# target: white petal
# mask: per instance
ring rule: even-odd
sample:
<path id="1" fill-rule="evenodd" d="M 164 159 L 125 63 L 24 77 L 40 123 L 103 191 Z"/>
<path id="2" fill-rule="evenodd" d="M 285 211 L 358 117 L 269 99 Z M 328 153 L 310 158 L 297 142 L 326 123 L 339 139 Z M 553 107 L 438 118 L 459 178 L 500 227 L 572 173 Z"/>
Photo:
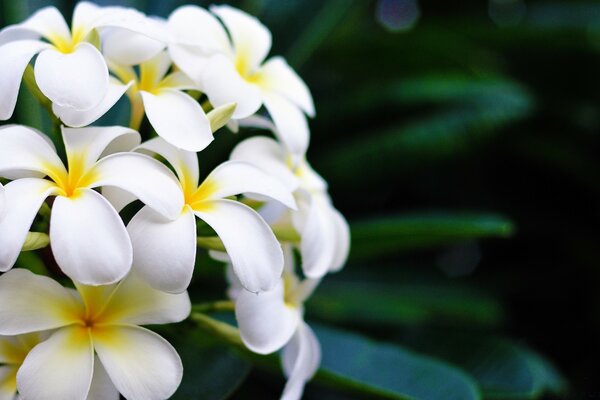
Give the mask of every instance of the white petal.
<path id="1" fill-rule="evenodd" d="M 321 352 L 319 342 L 310 327 L 302 320 L 292 340 L 284 348 L 282 356 L 282 361 L 285 373 L 288 378 L 281 400 L 299 400 L 302 396 L 304 385 L 316 372 L 320 364 L 321 358 Z"/>
<path id="2" fill-rule="evenodd" d="M 99 105 L 108 90 L 108 69 L 103 57 L 95 47 L 88 43 L 80 43 L 73 53 L 64 54 L 53 49 L 44 50 L 38 56 L 34 69 L 36 81 L 40 89 L 51 101 L 59 106 L 73 108 L 77 110 L 88 110 Z"/>
<path id="3" fill-rule="evenodd" d="M 196 231 L 195 216 L 187 206 L 177 220 L 169 221 L 148 207 L 144 207 L 133 217 L 128 226 L 128 231 L 131 237 L 134 255 L 134 270 L 154 288 L 171 293 L 180 293 L 187 289 L 191 281 L 196 257 Z"/>
<path id="4" fill-rule="evenodd" d="M 85 171 L 91 168 L 101 156 L 121 151 L 128 151 L 140 144 L 141 140 L 140 134 L 134 130 L 128 128 L 117 126 L 111 127 L 100 127 L 72 128 L 62 127 L 62 134 L 68 160 L 77 160 L 84 163 L 82 167 Z M 83 161 L 78 160 L 83 157 Z"/>
<path id="5" fill-rule="evenodd" d="M 40 41 L 26 40 L 19 40 L 19 41 L 8 43 L 0 46 L 0 92 L 2 95 L 0 98 L 0 120 L 4 120 L 9 119 L 12 115 L 16 104 L 22 77 L 25 69 L 33 56 L 44 49 L 49 47 L 49 45 Z"/>
<path id="6" fill-rule="evenodd" d="M 23 171 L 36 172 L 46 175 L 49 169 L 65 170 L 62 162 L 56 153 L 49 139 L 33 129 L 18 125 L 11 125 L 0 128 L 0 175 L 8 177 L 13 173 L 18 173 Z"/>
<path id="7" fill-rule="evenodd" d="M 0 400 L 15 400 L 16 398 L 17 387 L 16 386 L 16 376 L 19 366 L 12 365 L 8 366 L 0 366 Z"/>
<path id="8" fill-rule="evenodd" d="M 188 184 L 193 185 L 198 185 L 199 177 L 199 170 L 197 154 L 196 153 L 179 149 L 165 141 L 165 140 L 159 137 L 145 142 L 139 146 L 136 150 L 152 154 L 157 154 L 166 159 L 168 163 L 172 166 L 178 176 L 180 181 L 184 181 Z"/>
<path id="9" fill-rule="evenodd" d="M 89 391 L 93 373 L 94 355 L 92 343 L 87 329 L 79 325 L 60 329 L 47 340 L 36 346 L 27 356 L 17 375 L 17 384 L 20 395 L 24 398 L 30 400 L 75 399 L 85 399 Z"/>
<path id="10" fill-rule="evenodd" d="M 5 271 L 9 269 L 14 265 L 24 243 L 28 232 L 34 219 L 44 200 L 55 192 L 55 188 L 50 181 L 33 178 L 25 178 L 10 182 L 5 186 L 6 212 L 0 223 L 0 271 Z"/>
<path id="11" fill-rule="evenodd" d="M 94 358 L 93 375 L 90 390 L 87 396 L 86 400 L 120 400 L 120 395 L 97 356 Z"/>
<path id="12" fill-rule="evenodd" d="M 101 189 L 102 195 L 108 200 L 115 209 L 119 213 L 128 205 L 138 199 L 137 197 L 129 192 L 116 187 L 106 186 Z"/>
<path id="13" fill-rule="evenodd" d="M 131 66 L 140 64 L 154 57 L 167 47 L 164 42 L 150 38 L 145 35 L 124 29 L 116 28 L 111 28 L 103 31 L 102 36 L 102 47 L 104 56 L 111 61 L 116 62 L 118 65 Z"/>
<path id="14" fill-rule="evenodd" d="M 278 201 L 290 208 L 296 209 L 296 204 L 291 191 L 284 186 L 279 180 L 270 176 L 265 172 L 249 163 L 242 161 L 229 161 L 221 164 L 212 171 L 203 183 L 215 188 L 211 191 L 210 200 L 217 199 L 245 193 L 254 194 L 265 196 Z"/>
<path id="15" fill-rule="evenodd" d="M 142 328 L 131 326 L 121 326 L 94 330 L 94 344 L 97 353 L 113 383 L 124 397 L 130 399 L 161 400 L 169 398 L 175 391 L 181 382 L 183 367 L 180 359 L 174 348 L 165 340 L 153 332 Z"/>
<path id="16" fill-rule="evenodd" d="M 104 9 L 90 2 L 86 1 L 79 1 L 76 5 L 73 11 L 72 24 L 74 31 L 77 30 L 90 31 L 94 26 L 94 22 L 99 16 L 105 12 Z"/>
<path id="17" fill-rule="evenodd" d="M 230 156 L 230 160 L 236 160 L 248 162 L 260 168 L 283 183 L 288 189 L 292 191 L 296 190 L 300 183 L 298 179 L 287 164 L 287 156 L 284 147 L 272 138 L 261 136 L 257 136 L 245 140 L 238 144 L 233 150 Z"/>
<path id="18" fill-rule="evenodd" d="M 0 277 L 0 334 L 7 335 L 13 335 L 57 328 L 76 322 L 79 314 L 83 311 L 83 306 L 70 292 L 55 281 L 47 277 L 34 274 L 28 270 L 22 269 L 13 269 Z"/>
<path id="19" fill-rule="evenodd" d="M 81 127 L 89 125 L 101 117 L 112 108 L 134 82 L 124 85 L 114 78 L 109 80 L 109 85 L 105 96 L 99 104 L 89 110 L 81 111 L 68 107 L 62 107 L 55 104 L 52 105 L 53 111 L 58 118 L 65 124 L 72 127 Z"/>
<path id="20" fill-rule="evenodd" d="M 215 52 L 219 52 L 233 56 L 232 51 L 228 36 L 220 22 L 211 14 L 203 8 L 193 5 L 185 5 L 175 9 L 168 19 L 168 26 L 174 34 L 174 39 L 175 43 L 195 46 L 202 48 L 206 53 Z M 177 62 L 177 64 L 185 70 L 182 65 Z"/>
<path id="21" fill-rule="evenodd" d="M 94 27 L 99 28 L 103 31 L 108 28 L 113 29 L 123 29 L 135 33 L 141 34 L 149 38 L 165 43 L 170 43 L 173 39 L 171 34 L 167 28 L 166 21 L 160 18 L 148 17 L 142 13 L 132 8 L 116 6 L 110 7 L 100 7 L 101 14 L 93 23 Z"/>
<path id="22" fill-rule="evenodd" d="M 244 64 L 248 66 L 249 71 L 256 69 L 266 57 L 271 47 L 272 38 L 268 29 L 256 18 L 238 9 L 225 5 L 213 6 L 209 9 L 218 16 L 224 23 L 230 34 L 237 57 L 244 57 Z"/>
<path id="23" fill-rule="evenodd" d="M 0 182 L 0 221 L 1 221 L 6 212 L 6 196 L 4 187 Z"/>
<path id="24" fill-rule="evenodd" d="M 170 170 L 159 162 L 145 155 L 136 153 L 117 153 L 101 159 L 94 168 L 97 179 L 95 183 L 95 187 L 114 186 L 134 194 L 141 201 L 169 219 L 175 219 L 180 213 L 183 206 L 183 195 L 178 182 Z"/>
<path id="25" fill-rule="evenodd" d="M 279 282 L 283 268 L 283 257 L 281 248 L 271 229 L 257 213 L 249 207 L 237 202 L 229 200 L 217 200 L 209 202 L 202 210 L 195 210 L 195 214 L 211 226 L 221 239 L 232 262 L 234 270 L 243 286 L 251 292 L 258 292 L 271 289 Z"/>
<path id="26" fill-rule="evenodd" d="M 132 250 L 130 240 L 124 225 L 117 213 L 107 200 L 95 191 L 88 189 L 83 189 L 72 198 L 59 196 L 55 199 L 52 209 L 50 229 L 50 237 L 52 250 L 59 267 L 72 279 L 87 285 L 104 285 L 113 283 L 123 278 L 130 271 L 132 260 Z"/>
<path id="27" fill-rule="evenodd" d="M 278 135 L 279 139 L 283 142 L 291 153 L 298 155 L 304 155 L 309 145 L 309 129 L 306 117 L 296 105 L 280 95 L 273 93 L 263 93 L 264 103 L 277 129 L 274 133 Z"/>
<path id="28" fill-rule="evenodd" d="M 273 57 L 266 62 L 261 69 L 261 87 L 265 90 L 277 93 L 285 97 L 303 110 L 309 116 L 314 117 L 315 113 L 313 99 L 307 86 L 296 73 L 287 63 L 282 57 Z"/>
<path id="29" fill-rule="evenodd" d="M 348 223 L 342 214 L 337 209 L 331 208 L 331 219 L 335 226 L 335 236 L 336 240 L 335 253 L 330 269 L 330 272 L 337 272 L 343 267 L 347 260 L 350 249 L 350 229 Z"/>
<path id="30" fill-rule="evenodd" d="M 236 103 L 237 105 L 233 115 L 234 119 L 244 118 L 254 114 L 260 107 L 262 103 L 262 98 L 260 89 L 256 85 L 246 82 L 239 74 L 235 68 L 233 62 L 223 55 L 219 54 L 210 58 L 203 71 L 200 84 L 202 88 L 207 95 L 212 105 L 216 107 L 231 103 Z"/>
<path id="31" fill-rule="evenodd" d="M 207 147 L 214 140 L 210 127 L 210 121 L 198 103 L 187 94 L 173 89 L 163 89 L 157 94 L 153 94 L 143 91 L 141 93 L 147 117 L 151 124 L 159 135 L 168 142 L 181 149 L 197 152 Z"/>
<path id="32" fill-rule="evenodd" d="M 32 14 L 29 18 L 22 23 L 9 26 L 0 32 L 0 43 L 5 43 L 9 41 L 22 39 L 21 35 L 25 32 L 33 32 L 37 35 L 43 36 L 48 39 L 59 37 L 60 38 L 70 38 L 71 36 L 69 28 L 60 12 L 54 7 L 45 7 Z"/>
<path id="33" fill-rule="evenodd" d="M 235 312 L 243 342 L 251 351 L 261 354 L 269 354 L 282 348 L 290 339 L 296 330 L 300 321 L 300 313 L 298 309 L 286 305 L 284 301 L 284 288 L 280 279 L 278 284 L 271 290 L 257 294 L 242 290 L 238 295 Z"/>

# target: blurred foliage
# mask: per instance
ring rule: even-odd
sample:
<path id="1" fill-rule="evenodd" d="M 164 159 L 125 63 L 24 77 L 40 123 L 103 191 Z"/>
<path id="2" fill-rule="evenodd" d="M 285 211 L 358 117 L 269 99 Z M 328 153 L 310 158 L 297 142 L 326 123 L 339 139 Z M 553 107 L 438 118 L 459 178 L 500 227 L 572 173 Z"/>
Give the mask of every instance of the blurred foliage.
<path id="1" fill-rule="evenodd" d="M 319 326 L 316 330 L 323 347 L 323 364 L 315 382 L 306 386 L 306 399 L 389 398 L 434 399 L 592 398 L 600 392 L 597 369 L 600 304 L 599 236 L 595 227 L 600 217 L 599 147 L 600 117 L 600 3 L 596 1 L 500 0 L 454 2 L 403 0 L 356 1 L 348 0 L 245 0 L 228 2 L 257 15 L 274 33 L 274 54 L 284 54 L 313 90 L 318 116 L 311 122 L 312 142 L 308 158 L 329 182 L 335 204 L 351 221 L 354 242 L 350 262 L 344 271 L 327 279 L 307 306 L 307 318 L 336 328 Z M 284 382 L 275 359 L 251 369 L 251 359 L 201 335 L 179 337 L 175 341 L 186 366 L 186 376 L 177 398 L 276 398 Z M 191 295 L 196 302 L 221 299 L 224 288 L 222 267 L 200 252 Z M 73 1 L 3 1 L 0 20 L 4 24 L 20 20 L 42 5 L 54 4 L 70 16 Z M 249 134 L 243 131 L 236 135 L 222 131 L 209 149 L 200 155 L 203 174 L 227 157 L 233 146 Z M 46 114 L 26 92 L 21 94 L 15 119 L 50 132 Z M 165 16 L 185 0 L 97 1 L 135 6 L 151 14 Z M 22 253 L 19 263 L 34 269 L 44 268 L 36 252 Z M 103 121 L 127 121 L 127 105 L 121 105 Z"/>

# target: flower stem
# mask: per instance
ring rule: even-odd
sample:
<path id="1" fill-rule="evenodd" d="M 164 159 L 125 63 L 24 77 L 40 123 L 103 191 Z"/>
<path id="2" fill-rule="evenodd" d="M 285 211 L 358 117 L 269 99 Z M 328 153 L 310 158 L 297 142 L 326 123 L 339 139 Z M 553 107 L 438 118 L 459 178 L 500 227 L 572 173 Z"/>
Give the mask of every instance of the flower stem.
<path id="1" fill-rule="evenodd" d="M 219 301 L 197 304 L 192 306 L 192 310 L 195 312 L 204 313 L 224 311 L 232 311 L 235 309 L 235 305 L 233 301 L 227 300 L 223 300 Z"/>
<path id="2" fill-rule="evenodd" d="M 245 347 L 241 339 L 239 330 L 233 326 L 210 317 L 202 313 L 194 312 L 190 315 L 190 319 L 196 323 L 203 331 L 219 338 L 232 345 L 245 349 Z"/>

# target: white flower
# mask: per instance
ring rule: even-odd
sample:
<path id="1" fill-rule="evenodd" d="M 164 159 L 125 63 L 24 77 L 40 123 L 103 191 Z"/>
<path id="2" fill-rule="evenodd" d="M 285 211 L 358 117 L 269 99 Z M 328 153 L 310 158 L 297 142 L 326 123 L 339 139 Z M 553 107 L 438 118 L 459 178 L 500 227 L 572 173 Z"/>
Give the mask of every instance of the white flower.
<path id="1" fill-rule="evenodd" d="M 93 398 L 118 400 L 119 392 L 129 400 L 167 399 L 173 394 L 181 381 L 183 369 L 180 358 L 173 347 L 161 337 L 138 325 L 161 324 L 183 321 L 189 314 L 191 306 L 187 293 L 173 295 L 154 290 L 132 275 L 117 284 L 93 287 L 76 284 L 77 291 L 63 287 L 48 277 L 36 275 L 27 270 L 15 269 L 0 277 L 0 335 L 13 335 L 50 330 L 55 330 L 48 339 L 34 347 L 25 358 L 17 374 L 17 384 L 20 395 L 29 400 L 82 399 Z"/>
<path id="2" fill-rule="evenodd" d="M 264 104 L 276 125 L 287 147 L 295 154 L 304 154 L 309 144 L 309 128 L 304 113 L 314 117 L 314 107 L 311 95 L 306 85 L 281 57 L 274 57 L 263 63 L 271 47 L 271 33 L 257 19 L 237 9 L 225 5 L 211 7 L 211 11 L 219 17 L 227 29 L 228 33 L 214 16 L 202 8 L 195 6 L 184 6 L 179 8 L 169 17 L 168 24 L 174 36 L 174 42 L 169 45 L 169 50 L 173 59 L 178 66 L 199 84 L 215 107 L 234 102 L 238 106 L 232 118 L 239 119 L 252 115 Z"/>
<path id="3" fill-rule="evenodd" d="M 301 236 L 300 248 L 304 273 L 311 278 L 320 278 L 328 272 L 337 271 L 343 267 L 348 256 L 350 241 L 349 227 L 345 219 L 333 206 L 327 191 L 327 183 L 310 166 L 303 157 L 294 163 L 295 157 L 276 141 L 266 137 L 258 136 L 246 140 L 237 145 L 229 159 L 251 163 L 277 178 L 294 193 L 298 204 L 299 212 L 293 212 L 282 208 L 275 204 L 267 204 L 259 213 L 273 226 L 293 226 Z"/>
<path id="4" fill-rule="evenodd" d="M 7 400 L 12 400 L 16 398 L 17 388 L 17 384 L 16 380 L 17 372 L 30 350 L 46 338 L 44 334 L 39 332 L 31 333 L 13 336 L 0 336 L 0 399 Z"/>
<path id="5" fill-rule="evenodd" d="M 107 65 L 100 51 L 89 41 L 95 29 L 106 28 L 132 31 L 160 38 L 165 34 L 142 14 L 136 11 L 119 7 L 99 7 L 87 2 L 81 2 L 75 7 L 71 29 L 69 28 L 59 11 L 54 7 L 47 7 L 38 11 L 22 23 L 5 28 L 0 33 L 0 90 L 3 94 L 0 103 L 0 119 L 4 120 L 10 118 L 14 110 L 18 94 L 20 81 L 26 67 L 34 55 L 38 54 L 34 71 L 36 82 L 43 94 L 51 100 L 57 107 L 82 111 L 94 108 L 105 98 L 109 85 L 109 75 Z"/>
<path id="6" fill-rule="evenodd" d="M 199 167 L 196 153 L 179 150 L 157 137 L 140 146 L 140 150 L 161 155 L 171 164 L 180 181 L 179 191 L 184 198 L 185 205 L 176 221 L 168 221 L 149 207 L 145 207 L 133 217 L 128 227 L 134 250 L 134 265 L 140 276 L 147 280 L 153 287 L 170 292 L 183 291 L 189 284 L 192 276 L 196 250 L 196 232 L 195 217 L 200 218 L 213 228 L 222 241 L 233 262 L 233 268 L 244 286 L 254 292 L 270 289 L 279 280 L 283 267 L 283 258 L 281 248 L 270 228 L 254 210 L 244 204 L 227 198 L 242 193 L 252 193 L 272 198 L 292 208 L 296 206 L 292 195 L 277 181 L 251 165 L 241 162 L 227 162 L 220 165 L 199 185 Z M 122 207 L 129 199 L 120 200 L 117 196 L 117 204 Z"/>
<path id="7" fill-rule="evenodd" d="M 116 282 L 128 273 L 132 262 L 132 251 L 131 242 L 121 218 L 111 204 L 93 188 L 112 186 L 125 190 L 166 217 L 175 219 L 179 214 L 184 201 L 181 192 L 167 167 L 147 156 L 135 153 L 112 153 L 133 148 L 140 142 L 139 134 L 129 129 L 118 127 L 103 128 L 95 127 L 77 129 L 63 128 L 63 134 L 68 162 L 68 168 L 64 166 L 47 137 L 31 129 L 20 126 L 9 126 L 0 129 L 0 175 L 13 180 L 5 186 L 6 204 L 6 215 L 0 222 L 0 271 L 6 271 L 13 266 L 37 212 L 47 197 L 54 196 L 50 221 L 50 237 L 53 254 L 60 267 L 69 277 L 82 283 L 96 285 Z"/>
<path id="8" fill-rule="evenodd" d="M 312 330 L 303 320 L 304 309 L 303 303 L 311 295 L 318 284 L 320 280 L 306 279 L 302 281 L 294 273 L 294 261 L 291 246 L 284 246 L 285 268 L 283 276 L 279 284 L 272 290 L 258 294 L 254 294 L 242 289 L 236 281 L 230 277 L 232 286 L 229 292 L 234 298 L 236 307 L 235 311 L 242 340 L 251 351 L 261 354 L 268 354 L 283 348 L 282 357 L 283 368 L 288 380 L 281 399 L 290 400 L 297 400 L 301 398 L 305 382 L 310 380 L 318 368 L 321 358 L 321 352 L 319 343 Z"/>

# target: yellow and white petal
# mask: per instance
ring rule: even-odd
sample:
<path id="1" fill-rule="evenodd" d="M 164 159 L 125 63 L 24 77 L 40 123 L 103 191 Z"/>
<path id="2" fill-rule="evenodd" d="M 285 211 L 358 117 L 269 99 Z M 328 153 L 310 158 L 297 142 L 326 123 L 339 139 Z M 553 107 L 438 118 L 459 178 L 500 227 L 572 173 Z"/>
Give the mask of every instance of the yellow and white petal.
<path id="1" fill-rule="evenodd" d="M 126 324 L 131 325 L 139 325 L 162 324 L 180 322 L 189 316 L 191 309 L 191 304 L 187 292 L 175 294 L 167 293 L 150 287 L 136 272 L 131 272 L 116 288 L 110 296 L 110 300 L 99 317 L 99 321 L 104 325 Z"/>
<path id="2" fill-rule="evenodd" d="M 98 357 L 94 358 L 93 375 L 90 388 L 86 400 L 120 400 L 120 394 L 112 382 L 105 369 Z"/>
<path id="3" fill-rule="evenodd" d="M 305 383 L 316 373 L 321 361 L 321 351 L 319 342 L 311 328 L 302 320 L 297 330 L 292 339 L 284 348 L 282 356 L 282 362 L 285 374 L 288 378 L 281 400 L 297 400 L 301 399 Z"/>
<path id="4" fill-rule="evenodd" d="M 4 366 L 0 366 L 0 400 L 15 400 L 17 397 L 16 391 L 17 393 L 16 377 L 19 365 L 6 365 Z"/>
<path id="5" fill-rule="evenodd" d="M 291 338 L 296 330 L 301 319 L 300 311 L 296 308 L 286 305 L 284 298 L 284 289 L 281 279 L 277 285 L 268 291 L 257 294 L 242 290 L 238 294 L 235 313 L 243 342 L 251 351 L 261 354 L 270 354 L 282 348 Z"/>
<path id="6" fill-rule="evenodd" d="M 263 62 L 270 50 L 272 41 L 271 33 L 258 19 L 238 9 L 225 5 L 210 7 L 210 11 L 217 15 L 221 19 L 228 30 L 231 37 L 238 62 L 243 64 L 242 69 L 246 72 L 250 72 L 254 70 Z"/>
<path id="7" fill-rule="evenodd" d="M 137 65 L 149 60 L 157 55 L 165 49 L 166 43 L 150 38 L 145 35 L 124 29 L 116 28 L 109 28 L 102 31 L 102 50 L 104 55 L 107 59 L 120 65 L 127 66 Z"/>
<path id="8" fill-rule="evenodd" d="M 102 55 L 93 45 L 84 42 L 78 45 L 75 51 L 66 54 L 53 49 L 47 49 L 41 52 L 37 57 L 34 70 L 36 81 L 41 91 L 54 103 L 61 107 L 67 107 L 82 111 L 89 110 L 99 105 L 105 96 L 108 89 L 108 68 Z"/>
<path id="9" fill-rule="evenodd" d="M 18 125 L 11 125 L 9 126 L 0 128 L 0 175 L 5 177 L 10 178 L 13 173 L 20 174 L 24 172 L 31 172 L 40 173 L 43 175 L 51 174 L 51 170 L 55 170 L 65 174 L 66 171 L 60 159 L 56 153 L 49 139 L 33 129 Z"/>
<path id="10" fill-rule="evenodd" d="M 166 159 L 168 163 L 172 166 L 180 181 L 190 185 L 198 185 L 199 177 L 199 170 L 197 153 L 183 150 L 177 148 L 162 138 L 158 137 L 147 141 L 141 144 L 136 150 L 144 153 L 148 153 L 152 155 L 157 154 Z"/>
<path id="11" fill-rule="evenodd" d="M 20 365 L 25 357 L 27 353 L 27 351 L 19 340 L 17 336 L 0 336 L 0 364 L 7 364 Z"/>
<path id="12" fill-rule="evenodd" d="M 47 277 L 34 274 L 28 270 L 22 269 L 13 269 L 0 277 L 0 334 L 7 335 L 14 335 L 45 330 L 53 329 L 72 324 L 78 321 L 83 310 L 83 304 L 66 289 L 55 281 Z"/>
<path id="13" fill-rule="evenodd" d="M 177 71 L 171 73 L 164 78 L 159 84 L 161 88 L 165 89 L 188 90 L 194 90 L 198 89 L 198 85 L 187 75 L 181 71 Z"/>
<path id="14" fill-rule="evenodd" d="M 206 200 L 214 200 L 228 197 L 239 194 L 253 194 L 267 197 L 280 202 L 290 208 L 295 210 L 297 207 L 292 192 L 281 183 L 278 179 L 267 174 L 267 172 L 245 161 L 228 161 L 221 164 L 210 173 L 202 185 L 208 185 L 211 189 L 210 194 Z"/>
<path id="15" fill-rule="evenodd" d="M 244 161 L 253 164 L 277 179 L 291 191 L 295 191 L 298 187 L 300 183 L 298 179 L 287 164 L 286 160 L 287 156 L 284 147 L 273 139 L 265 136 L 256 136 L 245 140 L 238 144 L 233 150 L 230 156 L 230 160 L 235 160 Z"/>
<path id="16" fill-rule="evenodd" d="M 133 326 L 113 326 L 94 329 L 94 345 L 98 356 L 115 386 L 125 398 L 133 400 L 161 400 L 169 398 L 175 391 L 181 382 L 183 368 L 180 358 L 175 350 L 165 339 L 146 329 Z"/>
<path id="17" fill-rule="evenodd" d="M 193 98 L 182 92 L 172 89 L 163 89 L 157 94 L 141 91 L 145 111 L 148 119 L 158 135 L 176 147 L 189 151 L 198 152 L 207 147 L 214 140 L 210 126 L 210 121 L 201 107 Z"/>
<path id="18" fill-rule="evenodd" d="M 123 85 L 116 79 L 111 77 L 109 80 L 109 85 L 105 96 L 98 105 L 89 110 L 81 111 L 68 107 L 63 107 L 53 104 L 52 107 L 54 113 L 65 125 L 73 127 L 82 127 L 87 126 L 96 121 L 112 108 L 131 86 L 133 82 Z"/>
<path id="19" fill-rule="evenodd" d="M 261 81 L 260 85 L 263 90 L 280 94 L 295 104 L 311 117 L 315 116 L 314 102 L 311 94 L 307 86 L 296 73 L 282 57 L 277 56 L 270 59 L 265 63 L 261 69 Z"/>
<path id="20" fill-rule="evenodd" d="M 50 338 L 36 346 L 27 356 L 17 375 L 17 384 L 20 395 L 24 398 L 30 400 L 79 399 L 85 399 L 89 391 L 93 375 L 94 355 L 94 350 L 88 329 L 80 325 L 75 325 L 68 327 L 62 328 L 55 332 Z"/>
<path id="21" fill-rule="evenodd" d="M 22 76 L 27 66 L 34 55 L 50 46 L 46 43 L 34 40 L 20 40 L 15 42 L 11 42 L 0 46 L 0 92 L 2 95 L 0 98 L 0 120 L 4 120 L 8 119 L 12 116 L 17 100 Z"/>
<path id="22" fill-rule="evenodd" d="M 336 272 L 342 269 L 346 262 L 347 261 L 350 249 L 350 229 L 348 223 L 342 214 L 336 209 L 332 207 L 330 212 L 331 220 L 335 227 L 335 254 L 330 268 L 330 272 Z"/>
<path id="23" fill-rule="evenodd" d="M 69 166 L 70 172 L 73 172 L 73 167 L 80 168 L 84 171 L 90 170 L 100 158 L 118 152 L 124 152 L 129 151 L 141 143 L 140 133 L 132 129 L 118 126 L 106 127 L 69 128 L 63 126 L 61 129 Z"/>
<path id="24" fill-rule="evenodd" d="M 134 194 L 138 199 L 164 216 L 170 219 L 175 219 L 180 213 L 183 206 L 183 195 L 179 183 L 174 175 L 166 166 L 146 155 L 135 153 L 116 153 L 103 158 L 97 163 L 93 170 L 95 178 L 94 187 L 113 186 Z"/>
<path id="25" fill-rule="evenodd" d="M 191 281 L 196 257 L 196 230 L 195 217 L 189 206 L 185 208 L 177 219 L 169 221 L 148 207 L 144 207 L 132 218 L 127 228 L 131 238 L 134 257 L 133 268 L 148 284 L 157 289 L 171 293 L 180 293 L 186 290 Z M 164 240 L 170 237 L 174 240 Z"/>
<path id="26" fill-rule="evenodd" d="M 305 116 L 299 107 L 284 97 L 276 93 L 268 92 L 270 93 L 263 93 L 263 98 L 265 106 L 277 129 L 274 132 L 285 145 L 290 152 L 296 155 L 301 156 L 305 154 L 309 144 L 309 130 L 307 121 Z"/>
<path id="27" fill-rule="evenodd" d="M 6 212 L 4 216 L 0 221 L 0 271 L 6 271 L 14 265 L 24 243 L 32 223 L 37 213 L 45 199 L 57 191 L 50 181 L 34 178 L 26 178 L 13 181 L 5 185 L 5 198 L 6 202 L 5 207 Z"/>
<path id="28" fill-rule="evenodd" d="M 88 1 L 79 1 L 76 5 L 73 11 L 72 23 L 73 31 L 78 33 L 81 37 L 85 37 L 94 27 L 95 21 L 105 12 L 104 9 Z"/>
<path id="29" fill-rule="evenodd" d="M 24 36 L 30 38 L 42 36 L 49 40 L 60 39 L 66 39 L 71 37 L 70 31 L 64 18 L 55 6 L 42 8 L 33 14 L 26 20 L 20 24 L 12 25 L 4 29 L 0 33 L 0 43 L 3 44 L 13 40 L 21 40 L 24 34 L 33 33 L 37 36 Z"/>
<path id="30" fill-rule="evenodd" d="M 283 269 L 283 256 L 281 247 L 270 228 L 262 218 L 253 210 L 249 207 L 237 202 L 229 200 L 216 200 L 207 203 L 201 208 L 195 209 L 195 214 L 214 229 L 222 241 L 232 262 L 233 268 L 240 281 L 245 288 L 254 293 L 268 290 L 274 287 L 279 282 Z"/>
<path id="31" fill-rule="evenodd" d="M 101 195 L 90 189 L 80 189 L 76 195 L 70 198 L 59 196 L 55 199 L 52 209 L 50 229 L 50 235 L 51 245 L 55 259 L 65 274 L 74 280 L 87 285 L 105 285 L 113 283 L 121 279 L 129 272 L 132 262 L 132 251 L 130 239 L 121 219 L 110 203 Z"/>
<path id="32" fill-rule="evenodd" d="M 232 118 L 237 119 L 248 117 L 258 111 L 262 103 L 261 91 L 257 85 L 250 83 L 243 79 L 235 68 L 234 62 L 222 54 L 218 54 L 211 57 L 204 68 L 201 77 L 200 86 L 207 95 L 212 105 L 216 107 L 235 102 L 237 106 L 233 114 Z"/>

